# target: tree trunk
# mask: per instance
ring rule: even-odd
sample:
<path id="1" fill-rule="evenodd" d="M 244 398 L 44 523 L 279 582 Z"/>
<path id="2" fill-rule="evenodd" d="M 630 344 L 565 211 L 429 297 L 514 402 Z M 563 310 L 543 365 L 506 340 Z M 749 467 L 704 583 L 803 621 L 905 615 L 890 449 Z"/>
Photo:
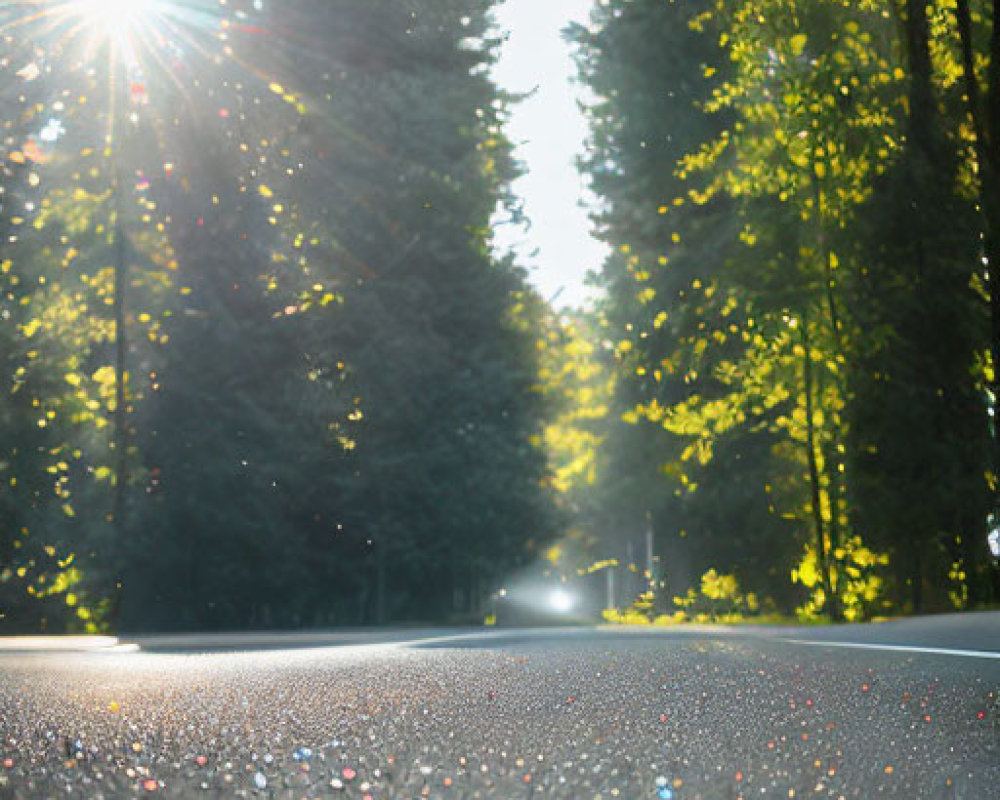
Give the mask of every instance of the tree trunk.
<path id="1" fill-rule="evenodd" d="M 923 603 L 923 562 L 920 544 L 919 542 L 912 547 L 911 554 L 911 573 L 910 577 L 911 583 L 910 589 L 912 609 L 912 613 L 917 614 L 922 613 Z"/>
<path id="2" fill-rule="evenodd" d="M 1000 0 L 993 0 L 992 27 L 989 45 L 989 64 L 985 91 L 981 89 L 975 69 L 975 52 L 972 34 L 972 22 L 968 0 L 956 0 L 956 20 L 960 40 L 967 109 L 974 133 L 974 145 L 980 178 L 979 204 L 983 220 L 984 254 L 986 261 L 985 279 L 990 305 L 990 351 L 993 373 L 990 389 L 992 394 L 991 421 L 992 455 L 992 473 L 1000 478 Z M 971 585 L 976 584 L 978 560 L 976 542 L 966 541 L 965 548 L 968 552 L 967 570 Z M 994 486 L 991 504 L 995 520 L 1000 519 L 1000 487 Z M 994 570 L 994 584 L 1000 585 L 1000 571 Z M 992 586 L 984 586 L 985 593 L 990 594 Z M 984 97 L 986 101 L 985 114 L 982 104 Z"/>
<path id="3" fill-rule="evenodd" d="M 836 295 L 836 280 L 833 268 L 833 254 L 830 248 L 823 219 L 824 207 L 823 194 L 819 179 L 813 180 L 817 225 L 817 248 L 824 276 L 826 306 L 833 339 L 835 356 L 846 361 L 845 337 Z M 839 430 L 834 428 L 834 438 L 825 454 L 830 480 L 829 496 L 831 508 L 830 549 L 834 552 L 841 544 L 840 512 L 842 507 L 846 521 L 843 529 L 850 531 L 851 508 L 841 488 L 847 483 L 841 479 L 837 442 L 844 439 L 843 425 Z M 838 370 L 833 380 L 843 402 L 847 402 L 848 392 L 845 380 Z M 821 397 L 823 388 L 821 381 L 820 386 Z"/>
<path id="4" fill-rule="evenodd" d="M 115 455 L 115 489 L 113 511 L 113 521 L 119 545 L 124 541 L 124 512 L 127 477 L 126 386 L 127 366 L 126 362 L 127 348 L 125 324 L 125 302 L 127 249 L 122 218 L 120 177 L 116 166 L 113 186 L 115 219 L 114 226 L 115 256 L 113 275 L 113 305 L 115 321 L 115 402 L 113 444 Z"/>
<path id="5" fill-rule="evenodd" d="M 932 66 L 929 44 L 929 26 L 926 9 L 926 0 L 906 0 L 905 36 L 911 76 L 909 100 L 909 133 L 913 141 L 927 156 L 931 156 L 935 149 L 933 143 L 933 119 L 936 107 L 933 89 Z"/>
<path id="6" fill-rule="evenodd" d="M 1000 0 L 993 0 L 993 27 L 990 42 L 990 62 L 986 92 L 981 91 L 974 65 L 974 49 L 971 18 L 968 0 L 957 0 L 956 17 L 961 46 L 966 102 L 975 137 L 975 149 L 980 181 L 980 205 L 984 227 L 984 253 L 987 263 L 987 286 L 990 300 L 991 332 L 990 349 L 994 372 L 991 388 L 993 395 L 993 461 L 994 473 L 1000 475 L 1000 429 L 997 410 L 1000 405 L 1000 18 Z M 984 93 L 987 100 L 986 114 L 983 113 L 982 100 Z"/>
<path id="7" fill-rule="evenodd" d="M 808 333 L 809 319 L 803 313 L 802 326 L 802 343 L 805 351 L 803 361 L 803 380 L 806 405 L 807 458 L 809 473 L 812 512 L 817 551 L 823 588 L 826 596 L 826 607 L 834 620 L 842 618 L 838 600 L 836 596 L 826 539 L 826 533 L 822 515 L 820 478 L 816 453 L 815 433 L 813 419 L 813 379 L 810 337 Z"/>

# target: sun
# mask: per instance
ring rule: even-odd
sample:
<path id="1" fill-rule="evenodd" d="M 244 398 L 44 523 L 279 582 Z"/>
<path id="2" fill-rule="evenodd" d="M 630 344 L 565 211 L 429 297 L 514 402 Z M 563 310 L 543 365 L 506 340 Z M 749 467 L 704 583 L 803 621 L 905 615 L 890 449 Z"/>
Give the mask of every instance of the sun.
<path id="1" fill-rule="evenodd" d="M 112 39 L 120 39 L 128 35 L 147 18 L 154 9 L 156 0 L 72 0 L 72 12 L 96 32 Z"/>

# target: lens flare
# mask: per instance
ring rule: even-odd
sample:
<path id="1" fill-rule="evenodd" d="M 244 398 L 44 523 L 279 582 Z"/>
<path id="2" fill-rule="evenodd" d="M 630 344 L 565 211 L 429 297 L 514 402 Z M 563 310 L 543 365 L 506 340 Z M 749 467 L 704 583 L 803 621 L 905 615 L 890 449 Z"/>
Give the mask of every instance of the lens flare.
<path id="1" fill-rule="evenodd" d="M 89 26 L 113 39 L 125 36 L 142 23 L 144 18 L 153 10 L 156 0 L 75 0 L 72 4 L 72 12 L 80 17 Z"/>
<path id="2" fill-rule="evenodd" d="M 575 604 L 575 599 L 570 593 L 562 589 L 554 589 L 549 596 L 549 603 L 552 609 L 559 613 L 569 613 Z"/>

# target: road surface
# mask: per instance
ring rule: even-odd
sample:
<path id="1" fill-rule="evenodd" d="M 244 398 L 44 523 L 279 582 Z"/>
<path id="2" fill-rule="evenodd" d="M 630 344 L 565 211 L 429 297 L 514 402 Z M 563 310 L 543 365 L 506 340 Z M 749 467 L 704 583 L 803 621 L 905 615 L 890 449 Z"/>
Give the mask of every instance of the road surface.
<path id="1" fill-rule="evenodd" d="M 431 631 L 368 635 L 257 636 L 254 640 L 226 639 L 149 639 L 79 652 L 56 652 L 36 640 L 34 653 L 0 640 L 0 797 L 26 798 L 131 796 L 286 798 L 660 798 L 726 800 L 741 798 L 1000 798 L 1000 615 L 977 615 L 838 629 L 571 629 L 485 633 Z"/>

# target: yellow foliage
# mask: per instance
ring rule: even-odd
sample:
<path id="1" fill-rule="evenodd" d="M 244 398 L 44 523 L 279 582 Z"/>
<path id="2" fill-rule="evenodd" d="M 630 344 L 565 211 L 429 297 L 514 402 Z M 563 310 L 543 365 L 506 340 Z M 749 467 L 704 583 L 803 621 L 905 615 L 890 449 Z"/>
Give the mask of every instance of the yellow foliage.
<path id="1" fill-rule="evenodd" d="M 717 600 L 735 600 L 738 592 L 738 585 L 734 575 L 719 575 L 714 568 L 703 574 L 701 581 L 701 593 L 710 599 Z"/>
<path id="2" fill-rule="evenodd" d="M 603 619 L 607 622 L 614 624 L 637 625 L 645 626 L 650 624 L 649 617 L 638 611 L 627 609 L 624 612 L 617 609 L 604 609 L 602 612 Z"/>

